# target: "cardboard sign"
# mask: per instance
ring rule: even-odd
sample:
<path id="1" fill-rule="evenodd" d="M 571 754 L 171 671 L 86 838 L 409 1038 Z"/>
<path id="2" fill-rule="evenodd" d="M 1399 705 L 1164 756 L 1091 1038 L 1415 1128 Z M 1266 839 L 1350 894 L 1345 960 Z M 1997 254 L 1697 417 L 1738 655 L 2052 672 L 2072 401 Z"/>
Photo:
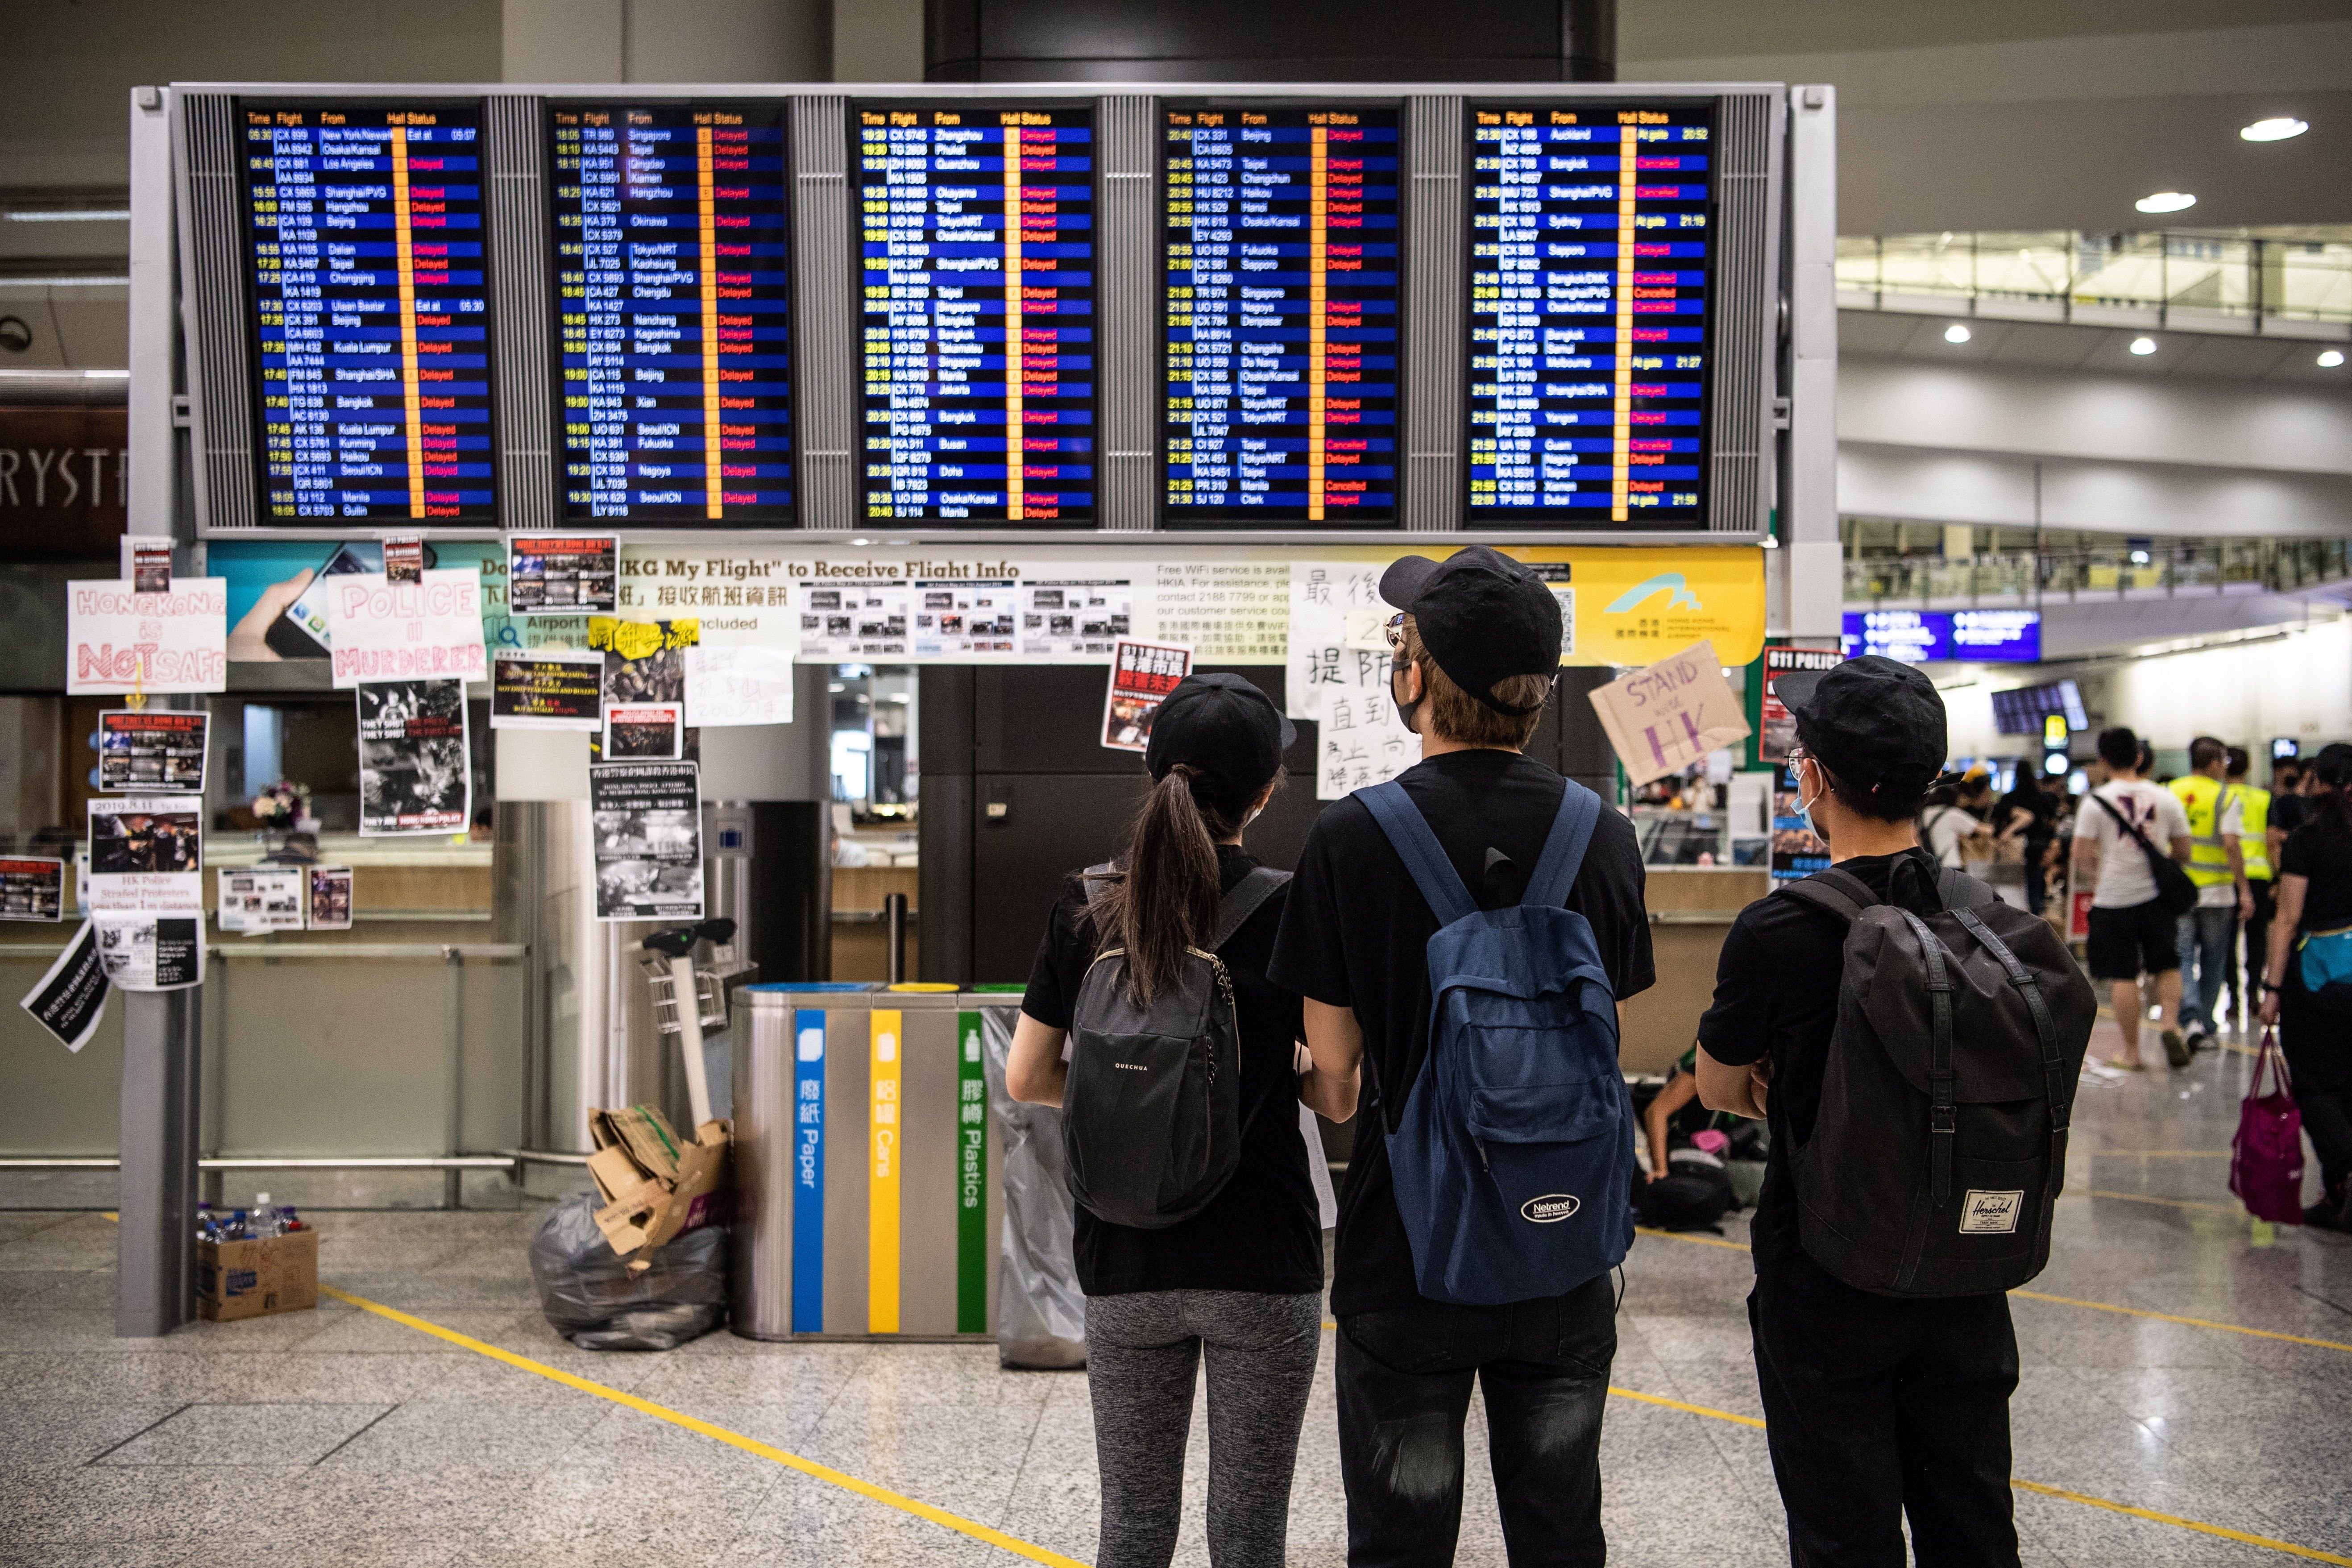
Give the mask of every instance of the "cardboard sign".
<path id="1" fill-rule="evenodd" d="M 424 679 L 482 679 L 488 675 L 479 573 L 467 567 L 424 571 L 416 585 L 393 584 L 383 574 L 352 574 L 330 579 L 323 595 L 334 686 L 347 689 L 366 681 Z"/>
<path id="2" fill-rule="evenodd" d="M 68 584 L 68 695 L 102 695 L 219 692 L 226 688 L 226 590 L 221 578 L 172 578 L 167 593 L 139 593 L 129 581 L 79 581 Z"/>
<path id="3" fill-rule="evenodd" d="M 109 792 L 167 790 L 200 794 L 203 789 L 209 716 L 201 712 L 155 709 L 102 710 L 100 715 L 100 790 Z"/>
<path id="4" fill-rule="evenodd" d="M 1711 640 L 1702 642 L 1591 692 L 1591 699 L 1631 783 L 1636 785 L 1690 767 L 1751 733 L 1738 697 L 1725 679 Z"/>
<path id="5" fill-rule="evenodd" d="M 20 1005 L 37 1023 L 76 1054 L 86 1045 L 100 1022 L 110 987 L 93 924 L 86 920 L 74 938 Z"/>
<path id="6" fill-rule="evenodd" d="M 1117 642 L 1107 693 L 1101 744 L 1106 748 L 1141 753 L 1147 749 L 1153 719 L 1160 705 L 1190 671 L 1192 650 L 1181 645 L 1151 644 L 1121 639 Z"/>

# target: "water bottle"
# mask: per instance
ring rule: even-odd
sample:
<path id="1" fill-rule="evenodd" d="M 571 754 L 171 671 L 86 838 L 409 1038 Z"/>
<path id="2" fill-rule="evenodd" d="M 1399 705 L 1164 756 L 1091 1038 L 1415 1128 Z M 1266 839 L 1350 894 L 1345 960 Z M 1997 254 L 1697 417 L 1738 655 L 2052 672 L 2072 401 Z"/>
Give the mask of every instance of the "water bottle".
<path id="1" fill-rule="evenodd" d="M 279 1234 L 276 1212 L 272 1205 L 269 1193 L 257 1193 L 252 1216 L 250 1233 L 255 1239 L 266 1239 Z"/>
<path id="2" fill-rule="evenodd" d="M 208 1202 L 199 1201 L 196 1209 L 196 1239 L 201 1242 L 215 1239 L 215 1220 L 211 1212 L 211 1206 Z"/>
<path id="3" fill-rule="evenodd" d="M 306 1228 L 298 1216 L 295 1205 L 288 1205 L 278 1209 L 279 1234 L 289 1234 Z"/>
<path id="4" fill-rule="evenodd" d="M 233 1214 L 225 1231 L 219 1238 L 225 1241 L 234 1241 L 247 1239 L 249 1235 L 247 1211 L 238 1208 Z"/>

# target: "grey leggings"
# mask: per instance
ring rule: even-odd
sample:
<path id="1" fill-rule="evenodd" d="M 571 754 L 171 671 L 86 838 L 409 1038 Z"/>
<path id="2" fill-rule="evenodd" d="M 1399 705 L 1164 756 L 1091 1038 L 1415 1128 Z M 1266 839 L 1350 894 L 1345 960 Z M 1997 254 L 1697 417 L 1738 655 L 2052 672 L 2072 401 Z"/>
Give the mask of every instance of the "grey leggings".
<path id="1" fill-rule="evenodd" d="M 1197 1369 L 1206 1342 L 1210 1453 L 1206 1539 L 1214 1568 L 1278 1568 L 1284 1563 L 1288 1499 L 1305 1407 L 1322 1336 L 1320 1295 L 1175 1289 L 1087 1298 L 1086 1323 L 1089 1387 L 1096 1426 L 1102 1500 L 1097 1568 L 1166 1568 L 1175 1552 L 1181 1510 L 1184 1462 Z"/>

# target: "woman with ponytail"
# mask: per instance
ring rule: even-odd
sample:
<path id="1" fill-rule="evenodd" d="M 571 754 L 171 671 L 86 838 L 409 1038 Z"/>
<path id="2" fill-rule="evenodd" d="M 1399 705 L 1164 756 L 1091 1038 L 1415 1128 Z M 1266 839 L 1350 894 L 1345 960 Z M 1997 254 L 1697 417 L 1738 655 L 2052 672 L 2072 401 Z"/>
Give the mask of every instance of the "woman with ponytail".
<path id="1" fill-rule="evenodd" d="M 2312 763 L 2313 784 L 2308 814 L 2287 838 L 2279 859 L 2275 913 L 2271 922 L 2259 1020 L 2278 1026 L 2296 1103 L 2320 1162 L 2324 1184 L 2321 1201 L 2305 1209 L 2305 1224 L 2334 1230 L 2352 1230 L 2352 744 L 2325 746 Z"/>
<path id="2" fill-rule="evenodd" d="M 1357 1081 L 1318 1075 L 1302 1048 L 1301 1001 L 1265 979 L 1284 902 L 1277 889 L 1215 951 L 1232 983 L 1240 1043 L 1241 1153 L 1234 1174 L 1198 1214 L 1161 1229 L 1122 1226 L 1076 1207 L 1074 1253 L 1087 1307 L 1088 1368 L 1101 1484 L 1097 1568 L 1164 1568 L 1174 1553 L 1181 1511 L 1184 1458 L 1197 1371 L 1206 1352 L 1210 1451 L 1206 1541 L 1214 1568 L 1280 1568 L 1298 1435 L 1321 1337 L 1322 1243 L 1318 1198 L 1298 1107 L 1302 1101 L 1337 1121 L 1354 1114 Z M 1151 784 L 1137 815 L 1126 854 L 1101 869 L 1071 872 L 1053 910 L 1022 1005 L 1007 1066 L 1007 1089 L 1019 1100 L 1060 1105 L 1068 1073 L 1062 1052 L 1083 980 L 1099 956 L 1120 949 L 1132 997 L 1139 1005 L 1177 985 L 1188 952 L 1210 949 L 1222 900 L 1260 866 L 1242 847 L 1244 830 L 1272 797 L 1295 730 L 1259 689 L 1236 675 L 1188 677 L 1157 710 L 1144 761 Z"/>

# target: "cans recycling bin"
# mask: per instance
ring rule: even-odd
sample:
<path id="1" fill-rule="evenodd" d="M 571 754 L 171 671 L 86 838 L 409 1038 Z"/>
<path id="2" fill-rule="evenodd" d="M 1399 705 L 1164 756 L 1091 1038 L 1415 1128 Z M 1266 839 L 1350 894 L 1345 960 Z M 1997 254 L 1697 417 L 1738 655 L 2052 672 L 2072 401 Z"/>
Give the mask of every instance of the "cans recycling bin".
<path id="1" fill-rule="evenodd" d="M 961 1008 L 955 986 L 793 983 L 745 985 L 736 993 L 737 1215 L 732 1319 L 736 1331 L 750 1338 L 982 1335 L 991 1331 L 996 1261 L 992 1240 L 1002 1217 L 977 1013 Z"/>

